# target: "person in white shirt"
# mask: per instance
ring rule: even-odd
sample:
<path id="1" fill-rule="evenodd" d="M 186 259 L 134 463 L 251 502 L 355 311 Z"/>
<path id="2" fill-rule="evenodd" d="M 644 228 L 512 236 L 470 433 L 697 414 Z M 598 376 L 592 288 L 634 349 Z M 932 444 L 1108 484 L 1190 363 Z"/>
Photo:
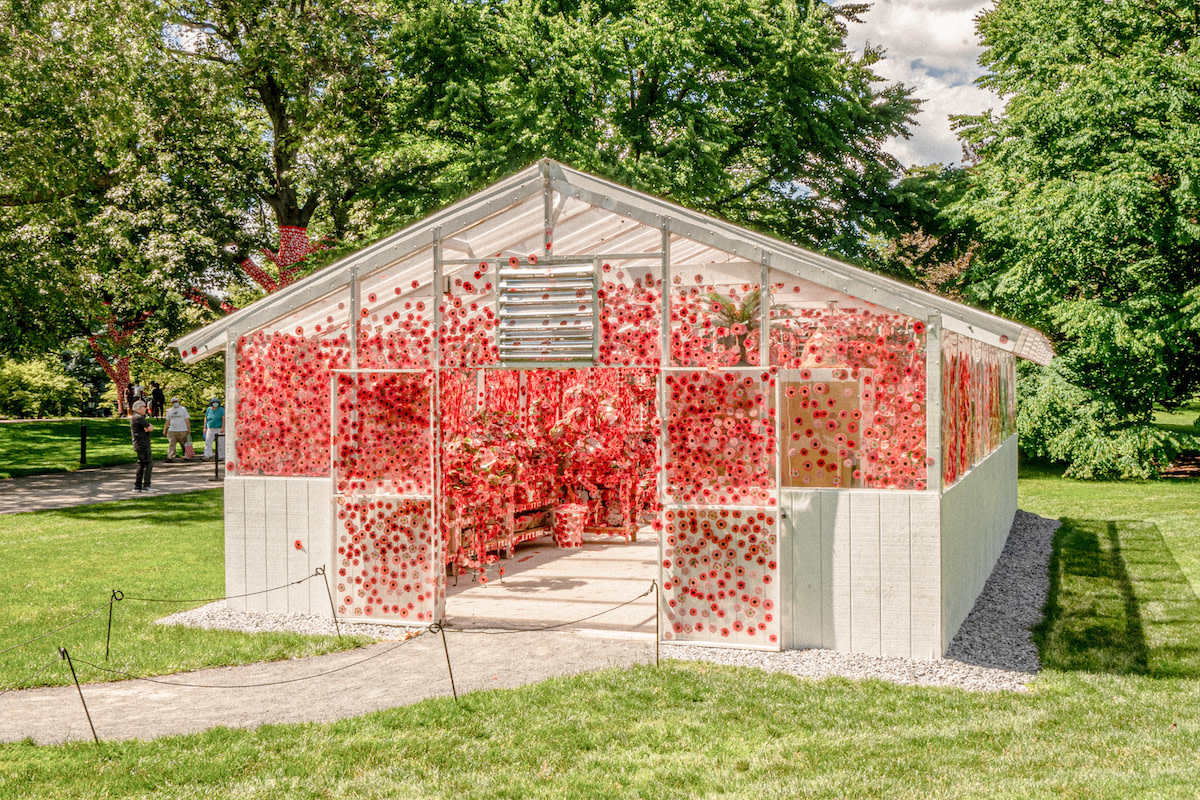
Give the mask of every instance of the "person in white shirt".
<path id="1" fill-rule="evenodd" d="M 168 442 L 168 463 L 175 460 L 177 446 L 182 447 L 190 442 L 190 415 L 187 409 L 180 402 L 179 397 L 172 397 L 170 407 L 166 410 L 164 427 Z"/>

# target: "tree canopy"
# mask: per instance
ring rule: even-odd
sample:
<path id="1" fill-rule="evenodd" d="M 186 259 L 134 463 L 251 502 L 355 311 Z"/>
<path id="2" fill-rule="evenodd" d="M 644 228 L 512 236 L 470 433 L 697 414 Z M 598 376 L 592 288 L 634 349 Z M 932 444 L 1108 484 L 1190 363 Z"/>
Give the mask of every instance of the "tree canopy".
<path id="1" fill-rule="evenodd" d="M 988 74 L 981 81 L 1008 101 L 1003 112 L 960 120 L 964 139 L 979 160 L 968 172 L 969 187 L 950 209 L 964 225 L 973 226 L 981 248 L 963 279 L 968 296 L 1047 331 L 1062 358 L 1025 381 L 1023 449 L 1070 462 L 1074 475 L 1153 475 L 1170 460 L 1175 444 L 1149 424 L 1155 404 L 1171 406 L 1192 398 L 1200 387 L 1200 52 L 1194 47 L 1200 27 L 1194 3 L 1068 0 L 1000 1 L 979 22 Z"/>
<path id="2" fill-rule="evenodd" d="M 843 47 L 845 19 L 860 9 L 775 0 L 623 0 L 619 2 L 414 0 L 95 0 L 4 0 L 0 13 L 0 157 L 8 166 L 0 177 L 0 298 L 13 313 L 0 321 L 0 353 L 54 348 L 65 339 L 148 325 L 169 333 L 195 326 L 217 305 L 192 303 L 198 292 L 247 295 L 246 272 L 268 290 L 291 278 L 319 241 L 346 248 L 398 226 L 545 155 L 802 243 L 857 258 L 865 232 L 889 225 L 890 183 L 899 170 L 882 143 L 904 132 L 917 107 L 904 87 L 883 85 L 870 69 L 879 53 L 857 56 Z M 289 244 L 286 231 L 300 231 L 303 241 Z"/>

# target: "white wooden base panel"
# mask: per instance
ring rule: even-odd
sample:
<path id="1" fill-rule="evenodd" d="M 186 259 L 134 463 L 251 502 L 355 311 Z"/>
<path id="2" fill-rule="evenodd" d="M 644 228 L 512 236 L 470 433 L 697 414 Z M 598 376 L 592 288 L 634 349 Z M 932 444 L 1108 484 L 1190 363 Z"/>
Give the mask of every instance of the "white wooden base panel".
<path id="1" fill-rule="evenodd" d="M 227 605 L 232 609 L 259 612 L 312 614 L 326 616 L 331 614 L 325 580 L 320 576 L 296 584 L 313 573 L 319 567 L 334 570 L 331 491 L 329 478 L 227 477 L 224 482 L 225 512 L 225 560 Z"/>

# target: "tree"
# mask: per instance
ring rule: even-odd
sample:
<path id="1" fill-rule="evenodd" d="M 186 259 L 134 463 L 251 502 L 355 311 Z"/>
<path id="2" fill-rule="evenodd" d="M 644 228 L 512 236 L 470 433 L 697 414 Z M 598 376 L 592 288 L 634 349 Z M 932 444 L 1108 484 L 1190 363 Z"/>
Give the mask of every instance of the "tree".
<path id="1" fill-rule="evenodd" d="M 918 107 L 907 88 L 883 84 L 870 68 L 882 54 L 873 50 L 860 57 L 844 48 L 845 23 L 863 7 L 778 0 L 627 0 L 595 3 L 569 0 L 530 0 L 485 4 L 439 0 L 412 14 L 420 33 L 412 63 L 428 76 L 403 112 L 437 141 L 458 145 L 460 155 L 446 167 L 451 180 L 464 176 L 476 186 L 546 155 L 675 200 L 684 205 L 849 258 L 862 258 L 865 231 L 890 230 L 895 221 L 890 185 L 901 170 L 882 147 L 891 136 L 905 135 Z"/>
<path id="2" fill-rule="evenodd" d="M 991 71 L 980 81 L 1008 100 L 1004 111 L 961 120 L 962 136 L 980 160 L 969 174 L 970 188 L 949 212 L 976 228 L 982 245 L 963 282 L 968 296 L 1048 332 L 1060 356 L 1051 368 L 1026 377 L 1022 444 L 1026 451 L 1069 462 L 1072 474 L 1091 477 L 1152 475 L 1167 464 L 1181 442 L 1151 427 L 1154 405 L 1176 406 L 1200 390 L 1200 81 L 1200 52 L 1194 48 L 1200 25 L 1192 2 L 1049 0 L 1019 3 L 1001 0 L 978 21 L 985 48 L 981 62 Z"/>
<path id="3" fill-rule="evenodd" d="M 430 0 L 99 0 L 83 5 L 62 0 L 12 0 L 0 9 L 0 89 L 9 100 L 0 111 L 0 157 L 20 167 L 0 175 L 0 290 L 21 321 L 0 321 L 0 350 L 46 348 L 72 336 L 95 337 L 117 316 L 177 331 L 196 321 L 175 302 L 186 297 L 198 313 L 219 313 L 244 300 L 248 286 L 270 292 L 305 274 L 321 246 L 323 260 L 548 155 L 701 209 L 815 247 L 860 258 L 865 231 L 888 229 L 896 217 L 890 184 L 899 167 L 881 148 L 889 137 L 903 134 L 917 107 L 904 87 L 883 85 L 870 69 L 880 53 L 859 57 L 844 49 L 844 25 L 861 8 L 778 0 L 622 0 L 618 2 Z"/>

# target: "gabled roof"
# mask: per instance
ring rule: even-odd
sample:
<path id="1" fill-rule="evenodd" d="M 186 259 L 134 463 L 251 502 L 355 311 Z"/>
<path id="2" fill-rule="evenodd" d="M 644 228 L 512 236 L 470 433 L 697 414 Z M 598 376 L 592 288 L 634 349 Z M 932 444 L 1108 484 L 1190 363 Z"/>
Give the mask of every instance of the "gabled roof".
<path id="1" fill-rule="evenodd" d="M 926 321 L 939 314 L 943 328 L 1045 365 L 1054 355 L 1048 339 L 1033 329 L 790 244 L 548 160 L 544 160 L 328 266 L 298 282 L 174 342 L 186 361 L 195 362 L 223 349 L 233 337 L 271 325 L 348 288 L 351 283 L 385 273 L 427 293 L 432 293 L 432 252 L 437 246 L 444 259 L 458 264 L 446 270 L 468 270 L 471 260 L 542 253 L 619 258 L 650 266 L 662 259 L 652 255 L 669 235 L 672 262 L 770 265 L 768 269 Z"/>

